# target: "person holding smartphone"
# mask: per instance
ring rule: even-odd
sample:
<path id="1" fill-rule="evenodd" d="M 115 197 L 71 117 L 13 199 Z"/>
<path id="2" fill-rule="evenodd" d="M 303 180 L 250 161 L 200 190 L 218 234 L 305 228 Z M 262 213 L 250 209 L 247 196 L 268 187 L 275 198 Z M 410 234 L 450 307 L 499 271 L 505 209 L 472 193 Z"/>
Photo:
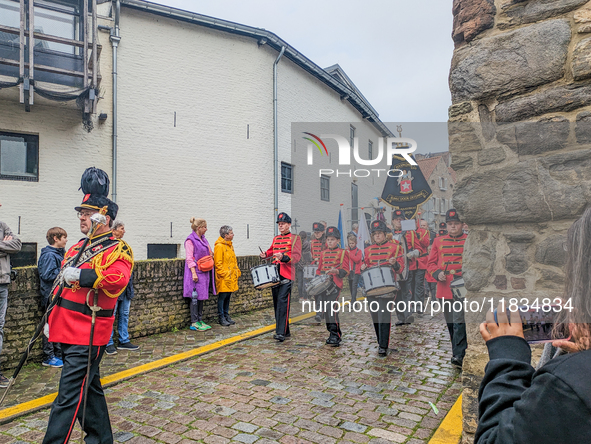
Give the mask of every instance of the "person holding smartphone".
<path id="1" fill-rule="evenodd" d="M 566 247 L 565 284 L 564 301 L 574 309 L 562 311 L 562 324 L 558 328 L 569 330 L 570 340 L 557 340 L 551 343 L 569 353 L 550 360 L 537 371 L 531 365 L 531 352 L 529 344 L 525 341 L 519 312 L 512 312 L 509 316 L 499 307 L 496 323 L 492 312 L 488 311 L 486 321 L 480 325 L 480 332 L 487 345 L 490 359 L 479 392 L 479 423 L 475 436 L 475 444 L 527 443 L 544 444 L 591 443 L 591 384 L 589 380 L 591 367 L 591 206 L 568 230 Z"/>

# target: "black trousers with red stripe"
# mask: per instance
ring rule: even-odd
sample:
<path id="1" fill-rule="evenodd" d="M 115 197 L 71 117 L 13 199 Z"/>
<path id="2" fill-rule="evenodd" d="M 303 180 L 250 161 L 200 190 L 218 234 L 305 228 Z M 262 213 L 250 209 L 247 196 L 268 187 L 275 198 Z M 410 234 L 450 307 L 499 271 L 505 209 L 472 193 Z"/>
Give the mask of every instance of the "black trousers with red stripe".
<path id="1" fill-rule="evenodd" d="M 379 347 L 386 349 L 389 347 L 391 324 L 391 313 L 388 309 L 388 302 L 396 300 L 392 297 L 376 297 L 366 296 L 367 299 L 375 331 L 377 340 Z"/>
<path id="2" fill-rule="evenodd" d="M 272 292 L 275 316 L 276 324 L 276 334 L 285 336 L 290 335 L 289 324 L 290 299 L 292 282 L 290 280 L 272 288 Z"/>
<path id="3" fill-rule="evenodd" d="M 327 329 L 330 334 L 329 338 L 341 339 L 342 333 L 340 328 L 339 315 L 338 311 L 333 312 L 331 307 L 332 301 L 338 301 L 339 296 L 341 291 L 338 287 L 334 287 L 331 291 L 322 293 L 320 295 L 320 300 L 322 304 L 322 308 Z"/>
<path id="4" fill-rule="evenodd" d="M 62 356 L 64 365 L 62 369 L 58 395 L 52 406 L 47 430 L 42 444 L 63 444 L 69 441 L 76 420 L 82 422 L 83 401 L 89 346 L 62 344 Z M 105 350 L 106 346 L 93 346 L 91 366 L 89 378 L 90 382 L 86 408 L 84 431 L 87 435 L 85 439 L 86 444 L 113 444 L 113 436 L 105 397 L 100 381 L 100 374 L 99 365 Z"/>

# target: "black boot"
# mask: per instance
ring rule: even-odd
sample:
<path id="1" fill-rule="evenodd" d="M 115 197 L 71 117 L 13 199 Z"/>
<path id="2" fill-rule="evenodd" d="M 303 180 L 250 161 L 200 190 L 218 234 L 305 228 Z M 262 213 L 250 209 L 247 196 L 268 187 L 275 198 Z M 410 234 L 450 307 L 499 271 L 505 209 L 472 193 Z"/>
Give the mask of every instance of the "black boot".
<path id="1" fill-rule="evenodd" d="M 225 318 L 227 322 L 231 325 L 233 325 L 237 323 L 231 319 L 229 315 L 226 315 Z"/>
<path id="2" fill-rule="evenodd" d="M 231 325 L 226 319 L 224 316 L 219 316 L 219 324 L 223 326 L 227 326 Z"/>

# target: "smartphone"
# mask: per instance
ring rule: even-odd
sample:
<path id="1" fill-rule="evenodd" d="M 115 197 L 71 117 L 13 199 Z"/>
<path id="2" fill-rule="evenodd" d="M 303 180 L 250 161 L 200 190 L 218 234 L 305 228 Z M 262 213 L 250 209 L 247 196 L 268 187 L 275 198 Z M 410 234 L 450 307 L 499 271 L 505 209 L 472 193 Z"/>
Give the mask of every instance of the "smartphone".
<path id="1" fill-rule="evenodd" d="M 522 322 L 524 338 L 527 342 L 531 344 L 551 342 L 555 340 L 566 339 L 570 339 L 570 336 L 562 329 L 554 329 L 555 321 L 562 307 L 556 305 L 545 306 L 546 310 L 550 307 L 549 311 L 543 311 L 542 308 L 533 308 L 526 306 L 518 306 L 519 314 Z M 497 312 L 495 308 L 494 315 L 495 321 L 498 325 Z M 510 321 L 511 312 L 507 308 L 507 316 Z"/>

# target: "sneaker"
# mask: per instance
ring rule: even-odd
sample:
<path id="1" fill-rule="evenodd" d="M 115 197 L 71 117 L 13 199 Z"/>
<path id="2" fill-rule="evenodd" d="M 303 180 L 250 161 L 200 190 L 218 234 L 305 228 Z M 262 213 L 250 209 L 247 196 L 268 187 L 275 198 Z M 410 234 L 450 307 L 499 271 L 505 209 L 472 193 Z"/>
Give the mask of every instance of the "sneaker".
<path id="1" fill-rule="evenodd" d="M 197 323 L 196 321 L 195 323 L 191 324 L 189 328 L 190 330 L 195 331 L 199 330 Z"/>
<path id="2" fill-rule="evenodd" d="M 132 351 L 138 350 L 140 347 L 131 343 L 132 342 L 128 342 L 124 343 L 120 343 L 117 348 L 118 349 L 120 349 Z"/>
<path id="3" fill-rule="evenodd" d="M 112 355 L 117 354 L 117 349 L 114 344 L 113 344 L 106 346 L 106 352 L 108 355 Z"/>
<path id="4" fill-rule="evenodd" d="M 202 321 L 198 321 L 193 325 L 196 325 L 198 331 L 204 331 L 211 327 L 210 326 L 206 326 Z"/>
<path id="5" fill-rule="evenodd" d="M 63 361 L 57 357 L 53 357 L 42 362 L 42 365 L 54 368 L 59 368 L 63 367 Z"/>
<path id="6" fill-rule="evenodd" d="M 203 329 L 203 330 L 207 330 L 213 328 L 205 323 L 206 322 L 201 321 L 201 325 Z"/>
<path id="7" fill-rule="evenodd" d="M 4 376 L 0 373 L 0 388 L 5 388 L 9 386 L 9 379 Z"/>

